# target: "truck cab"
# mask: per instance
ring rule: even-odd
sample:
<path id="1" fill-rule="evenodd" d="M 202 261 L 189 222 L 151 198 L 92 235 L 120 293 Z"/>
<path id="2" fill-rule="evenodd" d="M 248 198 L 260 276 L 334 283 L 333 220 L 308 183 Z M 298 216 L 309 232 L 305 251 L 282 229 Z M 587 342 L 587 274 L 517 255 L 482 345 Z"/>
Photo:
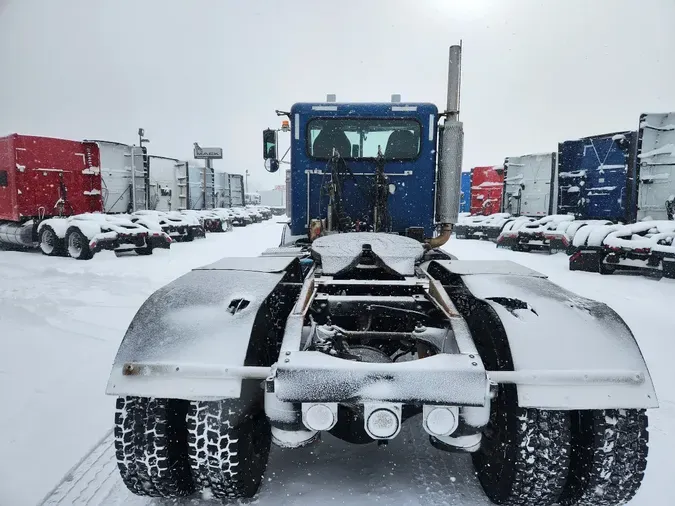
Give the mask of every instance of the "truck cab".
<path id="1" fill-rule="evenodd" d="M 377 198 L 386 200 L 385 228 L 390 232 L 407 235 L 406 231 L 412 227 L 423 230 L 426 236 L 432 235 L 434 230 L 434 207 L 438 109 L 432 103 L 347 103 L 325 102 L 321 103 L 295 103 L 290 112 L 290 185 L 290 232 L 292 236 L 307 236 L 313 219 L 328 220 L 330 184 L 340 178 L 341 211 L 357 230 L 372 230 Z M 275 159 L 277 145 L 275 136 L 265 143 L 265 159 Z M 376 181 L 378 163 L 383 170 L 385 184 L 383 193 L 378 192 Z"/>

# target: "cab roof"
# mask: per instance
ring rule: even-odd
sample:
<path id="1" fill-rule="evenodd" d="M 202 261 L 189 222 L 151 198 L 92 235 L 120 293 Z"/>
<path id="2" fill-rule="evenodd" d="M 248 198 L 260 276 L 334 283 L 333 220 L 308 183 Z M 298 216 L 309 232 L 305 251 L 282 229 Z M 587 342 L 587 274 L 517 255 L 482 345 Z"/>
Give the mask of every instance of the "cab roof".
<path id="1" fill-rule="evenodd" d="M 429 103 L 405 102 L 398 103 L 388 102 L 302 102 L 293 104 L 291 111 L 291 115 L 300 114 L 300 115 L 325 116 L 349 116 L 353 115 L 358 116 L 407 116 L 438 115 L 438 109 L 435 104 Z"/>

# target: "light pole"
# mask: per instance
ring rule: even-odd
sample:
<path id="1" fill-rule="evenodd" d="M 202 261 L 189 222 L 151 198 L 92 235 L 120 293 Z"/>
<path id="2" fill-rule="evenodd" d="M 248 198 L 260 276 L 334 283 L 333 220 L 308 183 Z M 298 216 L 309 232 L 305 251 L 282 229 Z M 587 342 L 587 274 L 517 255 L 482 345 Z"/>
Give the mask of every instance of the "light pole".
<path id="1" fill-rule="evenodd" d="M 249 171 L 250 170 L 246 169 L 245 174 L 245 194 L 249 193 L 248 192 L 248 181 Z"/>
<path id="2" fill-rule="evenodd" d="M 151 141 L 148 139 L 144 138 L 145 133 L 144 128 L 139 128 L 138 131 L 139 141 L 139 145 L 142 149 L 144 141 L 145 142 L 148 143 Z"/>

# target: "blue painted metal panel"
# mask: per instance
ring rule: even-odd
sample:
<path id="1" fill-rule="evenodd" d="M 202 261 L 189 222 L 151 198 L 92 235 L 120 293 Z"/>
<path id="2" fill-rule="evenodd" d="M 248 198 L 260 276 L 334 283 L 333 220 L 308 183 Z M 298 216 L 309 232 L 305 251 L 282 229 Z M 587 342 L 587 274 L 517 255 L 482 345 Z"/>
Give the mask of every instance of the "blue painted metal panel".
<path id="1" fill-rule="evenodd" d="M 559 143 L 558 162 L 558 214 L 573 214 L 580 219 L 605 219 L 617 221 L 630 221 L 634 220 L 636 196 L 634 152 L 636 132 L 626 131 L 582 138 Z"/>
<path id="2" fill-rule="evenodd" d="M 471 198 L 470 194 L 471 190 L 471 172 L 462 172 L 461 177 L 461 194 L 460 207 L 459 212 L 470 212 L 470 208 Z"/>
<path id="3" fill-rule="evenodd" d="M 388 198 L 388 206 L 394 232 L 403 233 L 407 227 L 424 227 L 426 235 L 431 236 L 434 230 L 435 179 L 438 111 L 434 104 L 426 103 L 295 103 L 291 110 L 291 234 L 302 235 L 308 232 L 309 219 L 324 219 L 327 214 L 328 196 L 322 192 L 322 186 L 330 180 L 327 162 L 310 157 L 307 149 L 308 121 L 318 118 L 343 118 L 414 119 L 420 123 L 421 135 L 419 156 L 415 160 L 389 161 L 384 168 L 390 182 L 396 185 L 396 192 Z M 365 193 L 362 184 L 356 184 L 348 176 L 343 189 L 345 210 L 351 217 L 372 216 L 372 208 L 369 197 Z M 367 175 L 356 175 L 357 182 L 363 181 L 376 170 L 373 160 L 345 160 L 352 173 Z"/>

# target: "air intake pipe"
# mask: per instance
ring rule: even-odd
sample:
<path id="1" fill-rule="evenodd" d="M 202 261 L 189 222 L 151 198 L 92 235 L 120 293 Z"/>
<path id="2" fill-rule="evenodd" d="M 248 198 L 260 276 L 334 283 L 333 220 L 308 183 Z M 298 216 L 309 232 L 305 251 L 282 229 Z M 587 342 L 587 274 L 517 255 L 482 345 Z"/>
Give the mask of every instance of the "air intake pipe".
<path id="1" fill-rule="evenodd" d="M 436 219 L 440 226 L 440 234 L 436 237 L 427 239 L 426 243 L 429 248 L 436 248 L 442 246 L 449 240 L 453 225 L 457 223 L 460 201 L 461 172 L 463 155 L 463 125 L 459 120 L 459 104 L 461 73 L 461 45 L 452 45 L 449 52 L 448 93 L 444 124 L 439 128 L 439 153 L 436 192 Z"/>

